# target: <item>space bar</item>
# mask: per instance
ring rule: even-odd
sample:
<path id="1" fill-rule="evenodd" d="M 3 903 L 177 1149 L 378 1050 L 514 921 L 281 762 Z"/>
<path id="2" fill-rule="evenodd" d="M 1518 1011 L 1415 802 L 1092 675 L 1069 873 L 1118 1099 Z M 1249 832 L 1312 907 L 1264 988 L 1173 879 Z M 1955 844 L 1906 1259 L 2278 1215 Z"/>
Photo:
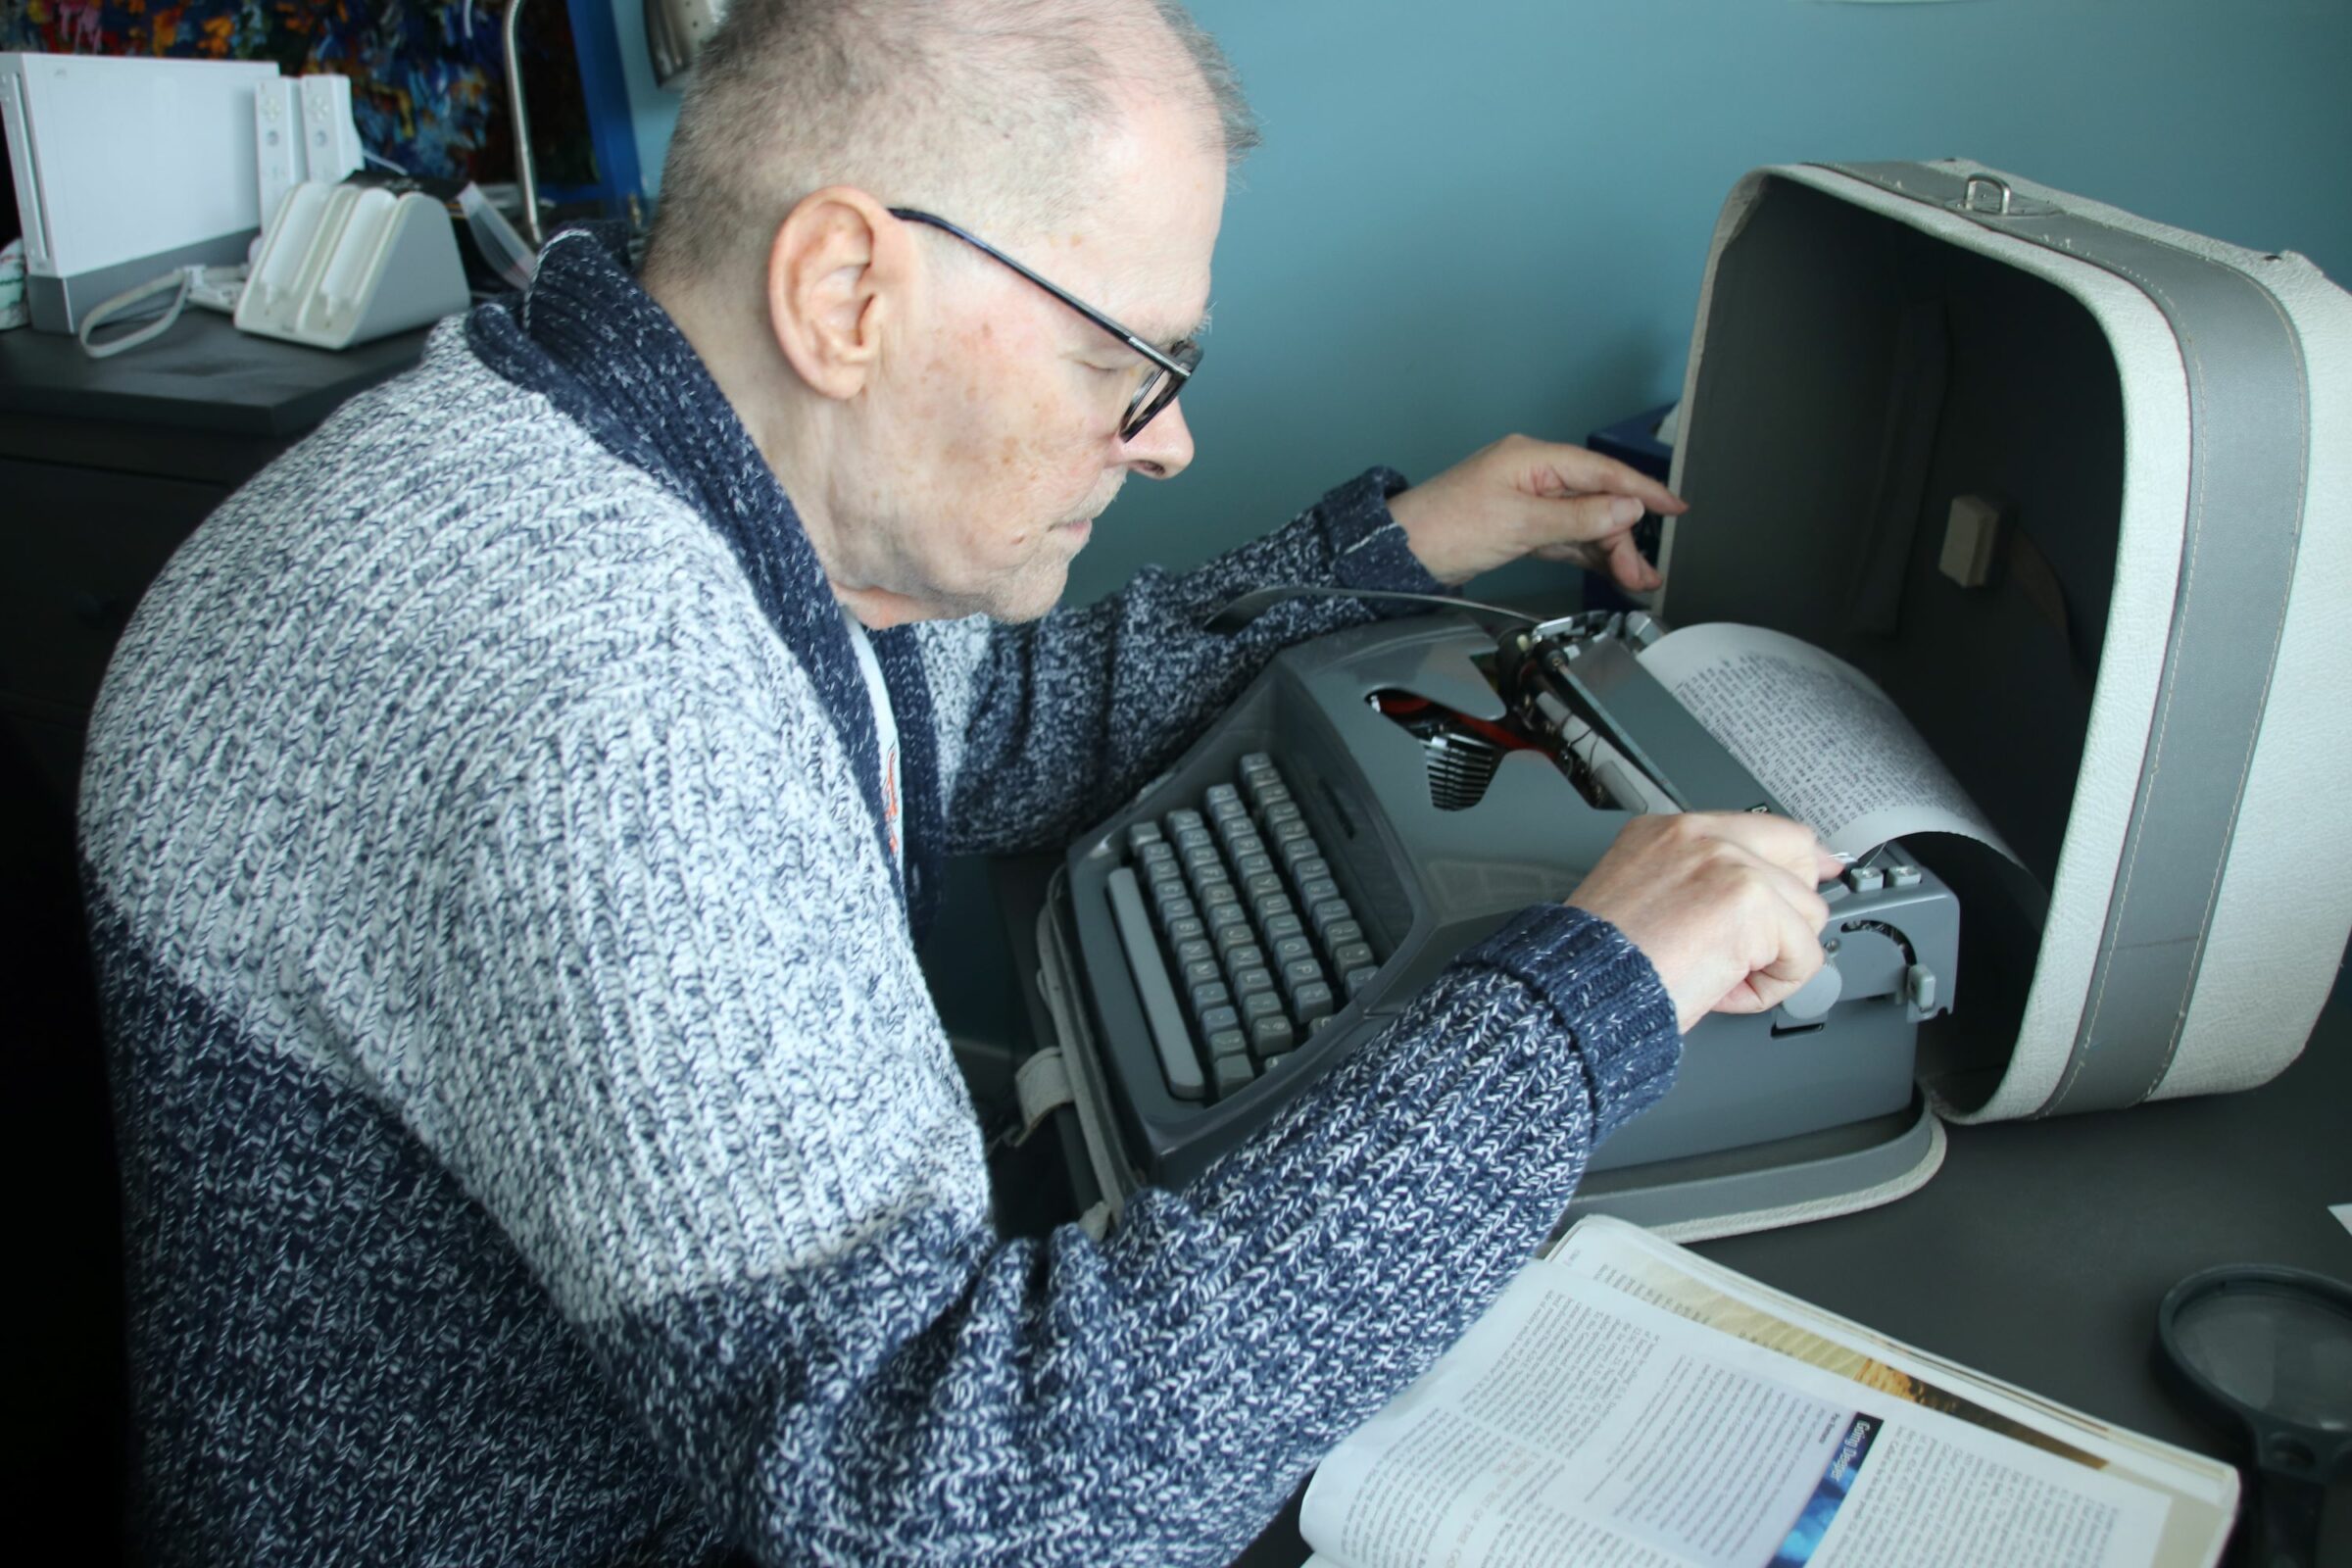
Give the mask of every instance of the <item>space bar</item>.
<path id="1" fill-rule="evenodd" d="M 1137 877 L 1132 868 L 1121 866 L 1108 875 L 1108 892 L 1112 911 L 1170 1092 L 1180 1099 L 1205 1100 L 1205 1080 L 1155 940 Z"/>

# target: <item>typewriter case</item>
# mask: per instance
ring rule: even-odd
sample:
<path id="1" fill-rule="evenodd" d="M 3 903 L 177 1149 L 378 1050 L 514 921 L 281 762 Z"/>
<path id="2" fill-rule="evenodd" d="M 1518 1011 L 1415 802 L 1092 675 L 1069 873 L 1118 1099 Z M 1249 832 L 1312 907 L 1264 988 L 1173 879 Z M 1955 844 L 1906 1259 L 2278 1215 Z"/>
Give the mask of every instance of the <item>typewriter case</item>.
<path id="1" fill-rule="evenodd" d="M 1922 1028 L 1918 1067 L 1930 1105 L 1958 1122 L 2099 1109 L 2262 1084 L 2295 1058 L 2331 988 L 2352 923 L 2352 840 L 2342 825 L 2352 697 L 2352 300 L 2300 256 L 2255 254 L 1961 162 L 1770 168 L 1746 176 L 1724 207 L 1705 272 L 1672 476 L 1691 511 L 1666 528 L 1657 612 L 1676 626 L 1723 619 L 1769 626 L 1828 649 L 1862 668 L 1910 717 L 2023 858 L 2024 872 L 1960 840 L 1930 861 L 1961 896 L 1963 987 L 1954 1012 Z M 1781 1220 L 1858 1205 L 1806 1203 Z"/>
<path id="2" fill-rule="evenodd" d="M 2352 914 L 2352 849 L 2333 818 L 2352 703 L 2352 300 L 2298 257 L 2270 258 L 2171 231 L 1968 164 L 1764 169 L 1734 190 L 1716 230 L 1682 406 L 1674 487 L 1691 504 L 1662 536 L 1663 587 L 1651 608 L 1666 622 L 1766 625 L 1841 655 L 1903 710 L 2018 854 L 2022 868 L 1969 839 L 1910 834 L 1901 843 L 1958 904 L 1956 958 L 1933 1004 L 1850 988 L 1835 1018 L 1845 1034 L 1721 1017 L 1692 1033 L 1674 1093 L 1595 1152 L 1566 1218 L 1608 1212 L 1688 1241 L 1824 1218 L 1902 1197 L 1941 1164 L 1945 1123 L 2119 1107 L 2147 1098 L 2247 1088 L 2280 1071 L 2300 1052 L 2336 974 Z M 1502 710 L 1465 656 L 1488 634 L 1452 616 L 1336 632 L 1285 653 L 1179 762 L 1101 827 L 1080 836 L 1037 917 L 1043 1050 L 1021 1070 L 1032 1122 L 1054 1107 L 1081 1208 L 1115 1223 L 1123 1193 L 1150 1179 L 1154 1140 L 1180 1138 L 1196 1165 L 1248 1131 L 1250 1101 L 1170 1111 L 1116 956 L 1100 884 L 1124 822 L 1192 797 L 1248 747 L 1286 746 L 1318 786 L 1302 792 L 1386 804 L 1357 820 L 1410 826 L 1418 879 L 1457 885 L 1461 901 L 1402 964 L 1388 951 L 1364 1019 L 1410 996 L 1476 922 L 1568 894 L 1608 841 L 1558 813 L 1582 802 L 1549 764 L 1506 759 L 1482 804 L 1451 816 L 1421 784 L 1424 755 L 1406 733 L 1363 705 L 1374 687 L 1395 686 L 1477 713 Z M 1494 875 L 1496 822 L 1551 824 L 1542 844 L 1508 838 L 1511 876 Z M 1294 1083 L 1336 1058 L 1310 1039 L 1292 1061 Z M 1839 931 L 1875 930 L 1873 912 L 1838 905 Z"/>

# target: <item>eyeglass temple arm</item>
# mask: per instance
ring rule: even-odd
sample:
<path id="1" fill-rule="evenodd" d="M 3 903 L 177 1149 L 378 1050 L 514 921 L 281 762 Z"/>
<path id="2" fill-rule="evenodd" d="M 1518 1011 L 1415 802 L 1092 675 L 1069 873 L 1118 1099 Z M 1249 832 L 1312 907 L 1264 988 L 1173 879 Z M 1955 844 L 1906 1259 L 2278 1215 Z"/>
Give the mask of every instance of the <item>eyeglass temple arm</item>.
<path id="1" fill-rule="evenodd" d="M 1181 381 L 1188 381 L 1193 371 L 1163 351 L 1007 254 L 949 220 L 913 208 L 889 208 L 892 217 L 937 228 L 985 253 L 1099 325 Z"/>

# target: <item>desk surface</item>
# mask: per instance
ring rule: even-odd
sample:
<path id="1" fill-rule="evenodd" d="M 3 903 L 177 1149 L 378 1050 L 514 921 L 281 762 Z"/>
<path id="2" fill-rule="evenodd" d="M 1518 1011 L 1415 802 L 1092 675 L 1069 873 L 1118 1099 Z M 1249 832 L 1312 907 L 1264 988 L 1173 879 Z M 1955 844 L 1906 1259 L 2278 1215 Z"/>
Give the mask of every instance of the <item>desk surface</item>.
<path id="1" fill-rule="evenodd" d="M 2206 1267 L 2232 1262 L 2281 1263 L 2352 1280 L 2352 1237 L 2328 1206 L 2352 1201 L 2352 986 L 2340 984 L 2302 1057 L 2269 1085 L 2244 1093 L 2149 1103 L 2128 1110 L 1952 1129 L 1946 1165 L 1918 1193 L 1877 1210 L 1696 1247 L 1725 1265 L 1912 1344 L 2151 1436 L 2205 1452 L 2224 1453 L 2222 1442 L 2180 1410 L 2156 1379 L 2149 1360 L 2157 1306 L 2174 1283 Z"/>
<path id="2" fill-rule="evenodd" d="M 192 307 L 160 338 L 104 361 L 90 358 L 71 336 L 22 328 L 0 333 L 0 413 L 103 421 L 250 437 L 286 437 L 309 429 L 346 398 L 416 364 L 428 329 L 422 328 L 335 352 L 239 333 L 225 316 Z"/>

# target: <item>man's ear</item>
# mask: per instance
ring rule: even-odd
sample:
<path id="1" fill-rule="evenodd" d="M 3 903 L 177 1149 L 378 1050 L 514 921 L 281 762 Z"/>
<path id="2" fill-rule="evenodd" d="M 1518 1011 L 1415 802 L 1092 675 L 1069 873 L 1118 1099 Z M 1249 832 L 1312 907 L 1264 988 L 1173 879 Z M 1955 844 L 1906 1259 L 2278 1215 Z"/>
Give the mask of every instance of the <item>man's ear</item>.
<path id="1" fill-rule="evenodd" d="M 773 235 L 764 278 L 767 318 L 778 346 L 803 381 L 823 397 L 852 398 L 864 389 L 880 353 L 883 337 L 902 314 L 902 296 L 908 283 L 913 252 L 902 224 L 866 193 L 850 186 L 830 186 L 808 195 L 791 210 Z"/>

